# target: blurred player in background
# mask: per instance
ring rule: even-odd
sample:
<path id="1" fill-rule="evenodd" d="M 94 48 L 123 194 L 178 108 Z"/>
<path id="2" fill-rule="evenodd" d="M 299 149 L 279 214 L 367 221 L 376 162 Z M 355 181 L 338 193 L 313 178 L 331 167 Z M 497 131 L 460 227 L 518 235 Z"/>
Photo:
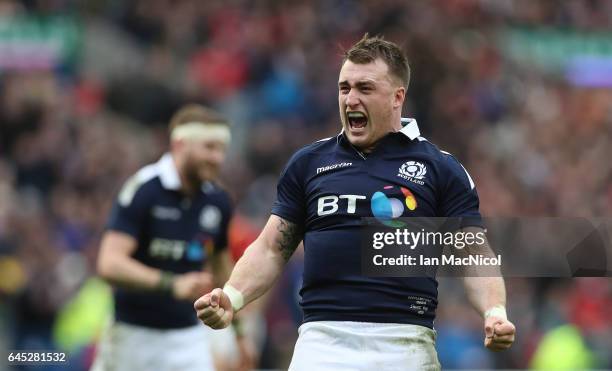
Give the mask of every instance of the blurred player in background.
<path id="1" fill-rule="evenodd" d="M 98 274 L 114 286 L 115 320 L 100 343 L 92 370 L 214 370 L 213 358 L 209 349 L 212 332 L 199 323 L 193 312 L 192 304 L 195 299 L 226 280 L 231 269 L 231 260 L 226 248 L 228 225 L 232 211 L 229 196 L 215 183 L 230 140 L 230 129 L 227 121 L 214 111 L 199 105 L 190 104 L 176 112 L 169 125 L 170 151 L 157 162 L 141 169 L 126 182 L 118 195 L 107 230 L 103 237 L 98 260 Z M 240 350 L 245 350 L 244 338 L 239 337 Z M 250 359 L 244 351 L 241 360 L 248 363 Z"/>
<path id="2" fill-rule="evenodd" d="M 408 278 L 366 277 L 361 275 L 360 254 L 360 226 L 362 217 L 372 217 L 374 212 L 372 195 L 390 184 L 409 189 L 415 200 L 412 206 L 403 209 L 402 216 L 433 217 L 468 217 L 478 226 L 480 222 L 479 201 L 473 181 L 455 158 L 437 148 L 421 136 L 415 120 L 400 118 L 410 74 L 406 57 L 397 45 L 376 37 L 366 36 L 346 53 L 339 76 L 339 103 L 342 131 L 339 135 L 313 143 L 299 151 L 291 158 L 279 180 L 277 198 L 270 219 L 261 234 L 240 259 L 223 290 L 217 289 L 197 300 L 194 305 L 200 319 L 212 328 L 223 328 L 229 325 L 236 312 L 269 289 L 300 242 L 304 241 L 305 263 L 301 305 L 304 311 L 304 323 L 300 328 L 290 370 L 414 369 L 435 370 L 440 368 L 436 352 L 433 325 L 437 303 L 437 281 L 432 278 Z M 514 340 L 515 327 L 506 319 L 504 282 L 501 277 L 464 279 L 468 298 L 483 317 L 486 347 L 492 350 L 508 349 Z M 409 177 L 398 177 L 398 170 L 410 161 L 416 169 L 406 168 Z M 413 308 L 427 308 L 424 312 Z"/>

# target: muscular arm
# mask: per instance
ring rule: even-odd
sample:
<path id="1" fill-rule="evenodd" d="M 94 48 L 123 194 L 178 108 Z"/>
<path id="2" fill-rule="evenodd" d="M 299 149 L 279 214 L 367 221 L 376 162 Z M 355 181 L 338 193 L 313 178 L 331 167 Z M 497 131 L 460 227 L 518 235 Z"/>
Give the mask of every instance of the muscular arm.
<path id="1" fill-rule="evenodd" d="M 484 330 L 485 334 L 484 345 L 492 351 L 498 351 L 507 349 L 514 343 L 516 328 L 507 318 L 505 309 L 506 301 L 506 295 L 505 284 L 498 267 L 470 267 L 465 269 L 463 281 L 468 299 L 472 305 L 484 319 Z M 489 257 L 493 257 L 494 255 L 485 237 L 483 245 L 467 246 L 463 254 L 482 254 Z M 465 228 L 463 232 L 470 232 L 474 233 L 483 231 L 479 228 Z"/>
<path id="2" fill-rule="evenodd" d="M 228 283 L 241 292 L 244 297 L 244 305 L 256 299 L 266 292 L 273 284 L 281 273 L 283 268 L 296 249 L 303 236 L 302 227 L 272 214 L 266 225 L 258 237 L 247 249 L 234 268 Z"/>
<path id="3" fill-rule="evenodd" d="M 222 286 L 228 280 L 233 267 L 232 259 L 228 250 L 226 249 L 222 251 L 213 255 L 211 259 L 211 266 L 213 275 L 213 279 L 215 287 Z"/>
<path id="4" fill-rule="evenodd" d="M 147 289 L 152 290 L 156 288 L 160 280 L 161 271 L 147 266 L 139 262 L 131 257 L 132 253 L 136 250 L 137 242 L 133 237 L 127 234 L 110 230 L 103 235 L 97 263 L 97 273 L 104 279 L 111 284 L 123 287 L 141 289 Z"/>
<path id="5" fill-rule="evenodd" d="M 203 323 L 214 329 L 226 328 L 235 316 L 235 311 L 264 294 L 273 284 L 280 274 L 283 268 L 297 247 L 303 236 L 303 230 L 297 225 L 273 214 L 256 240 L 249 246 L 232 271 L 230 278 L 223 290 L 218 288 L 199 298 L 194 304 L 197 315 Z"/>
<path id="6" fill-rule="evenodd" d="M 505 307 L 506 303 L 506 294 L 504 280 L 500 277 L 464 277 L 464 285 L 467 297 L 471 304 L 478 312 L 482 316 L 484 316 L 486 311 L 491 308 L 500 305 Z"/>
<path id="7" fill-rule="evenodd" d="M 484 316 L 486 311 L 491 308 L 498 305 L 505 306 L 506 302 L 506 294 L 504 281 L 501 275 L 501 270 L 497 267 L 490 266 L 488 267 L 466 267 L 463 280 L 464 285 L 468 299 L 472 305 L 480 315 Z M 494 254 L 485 236 L 483 244 L 479 245 L 467 246 L 463 252 L 467 257 L 467 254 L 482 254 L 488 257 L 494 257 Z M 483 232 L 481 228 L 470 227 L 462 229 L 462 232 L 477 234 Z"/>

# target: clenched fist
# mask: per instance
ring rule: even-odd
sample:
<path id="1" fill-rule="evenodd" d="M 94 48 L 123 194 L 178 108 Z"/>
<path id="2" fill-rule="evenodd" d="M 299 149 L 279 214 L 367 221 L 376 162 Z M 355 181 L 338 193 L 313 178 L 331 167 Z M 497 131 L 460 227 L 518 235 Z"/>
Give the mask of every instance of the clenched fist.
<path id="1" fill-rule="evenodd" d="M 516 328 L 513 323 L 504 318 L 495 316 L 486 317 L 484 327 L 485 333 L 484 346 L 492 351 L 501 351 L 510 348 L 515 339 Z"/>
<path id="2" fill-rule="evenodd" d="M 220 329 L 228 327 L 231 323 L 234 315 L 231 302 L 229 298 L 221 288 L 216 288 L 211 292 L 199 298 L 194 304 L 194 308 L 197 313 L 197 317 L 206 325 L 214 329 Z"/>

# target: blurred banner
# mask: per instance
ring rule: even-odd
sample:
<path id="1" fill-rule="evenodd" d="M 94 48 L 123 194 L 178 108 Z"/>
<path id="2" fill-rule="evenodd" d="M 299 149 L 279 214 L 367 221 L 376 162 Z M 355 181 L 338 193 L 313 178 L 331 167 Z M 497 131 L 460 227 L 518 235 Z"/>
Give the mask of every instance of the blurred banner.
<path id="1" fill-rule="evenodd" d="M 612 33 L 608 31 L 581 31 L 569 29 L 537 28 L 510 28 L 500 33 L 499 39 L 502 50 L 509 58 L 520 63 L 537 66 L 545 71 L 558 73 L 564 76 L 566 80 L 576 86 L 605 88 L 612 87 Z"/>
<path id="2" fill-rule="evenodd" d="M 0 69 L 39 70 L 46 70 L 76 63 L 81 42 L 81 27 L 75 18 L 66 15 L 50 16 L 38 16 L 25 14 L 17 16 L 0 16 Z"/>

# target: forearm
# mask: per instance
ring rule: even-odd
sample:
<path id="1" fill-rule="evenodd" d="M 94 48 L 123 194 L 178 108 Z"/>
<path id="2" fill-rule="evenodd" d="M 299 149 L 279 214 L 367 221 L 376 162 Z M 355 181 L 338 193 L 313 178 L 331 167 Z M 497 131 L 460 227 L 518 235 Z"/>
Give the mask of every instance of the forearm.
<path id="1" fill-rule="evenodd" d="M 257 239 L 248 247 L 243 255 L 236 264 L 231 274 L 228 284 L 238 290 L 244 296 L 244 305 L 258 298 L 270 289 L 281 273 L 286 262 L 280 255 L 275 253 L 269 249 L 261 239 Z"/>
<path id="2" fill-rule="evenodd" d="M 231 296 L 238 295 L 242 305 L 237 305 L 240 307 L 256 299 L 265 293 L 275 282 L 287 262 L 294 252 L 303 237 L 303 231 L 301 227 L 277 216 L 272 215 L 260 235 L 247 249 L 236 265 L 228 282 L 229 289 L 237 291 Z"/>
<path id="3" fill-rule="evenodd" d="M 98 264 L 98 274 L 108 282 L 119 287 L 152 290 L 158 288 L 161 280 L 161 271 L 157 269 L 147 266 L 129 257 L 123 256 L 112 256 L 101 260 Z"/>
<path id="4" fill-rule="evenodd" d="M 213 276 L 214 284 L 217 288 L 221 286 L 228 281 L 233 268 L 232 258 L 227 250 L 226 250 L 214 255 L 211 260 L 211 264 Z"/>
<path id="5" fill-rule="evenodd" d="M 505 307 L 506 299 L 506 295 L 505 284 L 502 276 L 500 267 L 496 266 L 467 266 L 463 268 L 464 279 L 463 279 L 466 292 L 468 299 L 478 313 L 484 316 L 486 311 L 494 307 L 500 306 Z M 456 253 L 464 257 L 472 255 L 481 255 L 491 258 L 496 257 L 489 244 L 488 240 L 485 238 L 481 244 L 467 246 L 462 250 Z M 475 235 L 479 233 L 483 233 L 483 229 L 476 227 L 467 227 L 461 231 Z"/>
<path id="6" fill-rule="evenodd" d="M 463 281 L 468 299 L 472 305 L 478 312 L 480 315 L 484 316 L 485 312 L 490 309 L 497 306 L 505 306 L 506 302 L 506 293 L 504 281 L 502 277 L 464 277 Z"/>

